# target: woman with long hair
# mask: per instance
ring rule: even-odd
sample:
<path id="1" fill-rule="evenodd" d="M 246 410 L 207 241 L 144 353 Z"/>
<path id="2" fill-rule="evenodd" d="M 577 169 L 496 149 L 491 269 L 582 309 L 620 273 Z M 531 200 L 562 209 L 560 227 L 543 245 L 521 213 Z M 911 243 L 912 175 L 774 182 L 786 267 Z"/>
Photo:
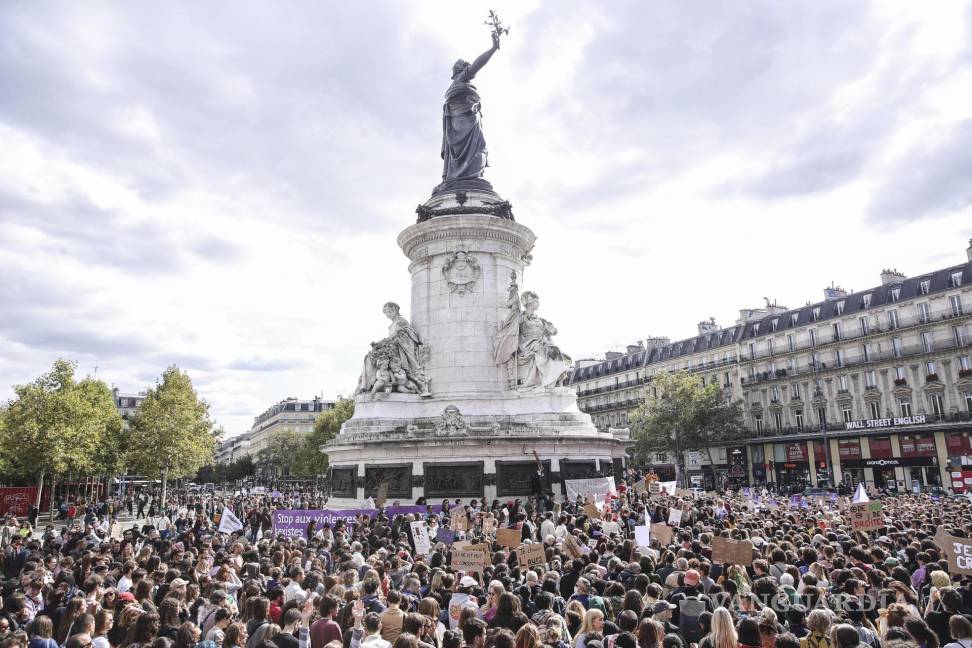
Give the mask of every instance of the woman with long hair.
<path id="1" fill-rule="evenodd" d="M 649 618 L 644 618 L 641 622 L 638 628 L 637 636 L 639 648 L 660 648 L 665 635 L 663 626 L 659 622 Z"/>
<path id="2" fill-rule="evenodd" d="M 574 642 L 574 648 L 585 648 L 588 635 L 594 633 L 603 634 L 604 622 L 604 614 L 600 609 L 592 608 L 585 612 L 580 630 Z"/>
<path id="3" fill-rule="evenodd" d="M 529 623 L 522 626 L 515 635 L 514 648 L 542 648 L 539 631 L 535 625 Z"/>
<path id="4" fill-rule="evenodd" d="M 54 638 L 61 646 L 65 643 L 67 639 L 72 633 L 71 631 L 77 619 L 85 612 L 87 606 L 85 598 L 79 597 L 74 597 L 68 602 L 55 635 Z"/>
<path id="5" fill-rule="evenodd" d="M 233 622 L 226 628 L 222 645 L 222 648 L 243 648 L 246 644 L 248 638 L 245 625 L 241 622 Z"/>
<path id="6" fill-rule="evenodd" d="M 732 618 L 731 614 L 727 608 L 723 607 L 719 607 L 712 613 L 710 625 L 710 630 L 700 641 L 699 648 L 737 648 L 738 638 Z"/>

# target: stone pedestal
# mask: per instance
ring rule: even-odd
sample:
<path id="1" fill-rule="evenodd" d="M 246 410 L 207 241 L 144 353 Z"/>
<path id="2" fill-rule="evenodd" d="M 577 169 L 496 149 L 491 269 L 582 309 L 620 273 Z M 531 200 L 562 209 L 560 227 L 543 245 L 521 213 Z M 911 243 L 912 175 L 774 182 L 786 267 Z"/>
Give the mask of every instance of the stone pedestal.
<path id="1" fill-rule="evenodd" d="M 564 477 L 577 478 L 618 473 L 624 461 L 624 440 L 597 432 L 588 415 L 578 411 L 573 387 L 514 389 L 507 367 L 496 365 L 493 340 L 509 312 L 508 297 L 513 272 L 521 279 L 536 239 L 530 229 L 513 221 L 507 203 L 497 201 L 495 194 L 471 192 L 454 196 L 437 195 L 419 209 L 420 222 L 403 230 L 397 241 L 410 261 L 411 307 L 402 311 L 430 350 L 425 372 L 430 381 L 431 398 L 407 393 L 357 393 L 354 414 L 335 439 L 321 449 L 328 453 L 332 472 L 333 503 L 351 505 L 371 496 L 381 483 L 389 482 L 389 499 L 412 502 L 419 497 L 499 497 L 529 495 L 529 476 L 535 473 L 534 451 L 548 465 L 547 478 L 554 493 L 560 497 Z M 376 296 L 376 304 L 386 300 Z"/>

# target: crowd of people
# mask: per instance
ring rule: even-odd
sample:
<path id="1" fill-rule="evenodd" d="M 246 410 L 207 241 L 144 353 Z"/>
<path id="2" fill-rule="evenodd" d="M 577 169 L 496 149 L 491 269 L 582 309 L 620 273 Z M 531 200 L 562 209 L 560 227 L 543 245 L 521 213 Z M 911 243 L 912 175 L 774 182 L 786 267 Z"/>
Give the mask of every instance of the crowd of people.
<path id="1" fill-rule="evenodd" d="M 303 537 L 276 536 L 273 527 L 273 509 L 312 509 L 324 505 L 323 496 L 310 492 L 281 493 L 278 497 L 174 494 L 150 516 L 120 527 L 112 520 L 111 509 L 92 504 L 62 529 L 23 533 L 20 521 L 10 515 L 1 534 L 0 648 L 972 648 L 972 589 L 969 578 L 949 568 L 948 555 L 934 540 L 940 527 L 955 537 L 971 537 L 972 511 L 966 498 L 904 495 L 882 499 L 883 524 L 866 533 L 852 530 L 845 498 L 775 499 L 755 493 L 655 493 L 640 475 L 630 475 L 605 502 L 566 502 L 552 507 L 529 498 L 507 501 L 457 500 L 428 506 L 425 513 L 388 516 L 381 511 L 332 524 L 310 525 Z M 490 558 L 480 572 L 452 568 L 456 544 L 484 550 Z M 753 556 L 736 556 L 734 565 L 712 551 L 718 537 L 750 541 Z M 246 525 L 232 534 L 220 533 L 217 521 L 226 506 Z M 425 520 L 431 547 L 418 552 L 411 522 Z M 543 565 L 520 558 L 531 544 L 543 545 Z M 644 526 L 656 525 L 645 543 Z M 657 527 L 671 520 L 670 535 Z"/>

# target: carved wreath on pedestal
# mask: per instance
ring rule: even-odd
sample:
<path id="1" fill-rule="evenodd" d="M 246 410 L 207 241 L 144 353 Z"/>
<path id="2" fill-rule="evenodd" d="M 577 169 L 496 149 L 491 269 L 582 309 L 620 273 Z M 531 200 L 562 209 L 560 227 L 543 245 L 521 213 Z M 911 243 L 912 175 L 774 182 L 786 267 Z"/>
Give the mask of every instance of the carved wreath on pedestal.
<path id="1" fill-rule="evenodd" d="M 464 251 L 458 251 L 443 266 L 442 273 L 451 291 L 463 295 L 467 290 L 471 290 L 481 275 L 481 269 L 475 257 L 469 255 Z"/>
<path id="2" fill-rule="evenodd" d="M 445 409 L 439 420 L 435 422 L 435 434 L 438 437 L 455 436 L 467 436 L 468 432 L 468 426 L 458 407 L 454 405 L 448 405 Z"/>

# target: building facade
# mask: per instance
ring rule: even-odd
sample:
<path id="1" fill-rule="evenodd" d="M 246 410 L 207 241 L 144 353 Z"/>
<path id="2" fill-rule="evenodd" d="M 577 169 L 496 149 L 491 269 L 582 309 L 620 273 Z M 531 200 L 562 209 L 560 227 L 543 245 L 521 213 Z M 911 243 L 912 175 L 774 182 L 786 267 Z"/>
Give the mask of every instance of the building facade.
<path id="1" fill-rule="evenodd" d="M 231 463 L 240 458 L 249 454 L 248 450 L 250 444 L 249 440 L 250 434 L 248 432 L 223 440 L 219 448 L 215 454 L 214 458 L 215 464 L 226 464 Z"/>
<path id="2" fill-rule="evenodd" d="M 579 362 L 571 377 L 582 409 L 591 414 L 599 428 L 623 427 L 655 372 L 685 370 L 719 382 L 733 399 L 742 400 L 750 440 L 735 447 L 690 454 L 685 460 L 687 471 L 705 485 L 716 486 L 732 482 L 794 486 L 865 482 L 897 490 L 941 486 L 963 489 L 967 478 L 972 486 L 972 241 L 965 263 L 908 278 L 893 269 L 882 272 L 880 286 L 849 294 L 835 286 L 825 290 L 825 300 L 792 310 L 769 302 L 765 308 L 741 311 L 735 326 L 721 330 L 710 321 L 700 324 L 699 336 L 674 343 L 640 345 L 599 362 Z"/>
<path id="3" fill-rule="evenodd" d="M 136 394 L 132 393 L 122 393 L 118 387 L 112 387 L 112 393 L 113 399 L 120 414 L 126 425 L 128 421 L 134 414 L 137 408 L 146 397 L 148 392 L 143 391 Z"/>
<path id="4" fill-rule="evenodd" d="M 282 431 L 292 431 L 303 435 L 312 431 L 317 417 L 323 412 L 334 407 L 337 401 L 316 398 L 309 400 L 301 400 L 294 398 L 288 398 L 278 402 L 256 417 L 247 437 L 248 444 L 244 453 L 255 456 L 264 448 L 275 434 Z"/>

